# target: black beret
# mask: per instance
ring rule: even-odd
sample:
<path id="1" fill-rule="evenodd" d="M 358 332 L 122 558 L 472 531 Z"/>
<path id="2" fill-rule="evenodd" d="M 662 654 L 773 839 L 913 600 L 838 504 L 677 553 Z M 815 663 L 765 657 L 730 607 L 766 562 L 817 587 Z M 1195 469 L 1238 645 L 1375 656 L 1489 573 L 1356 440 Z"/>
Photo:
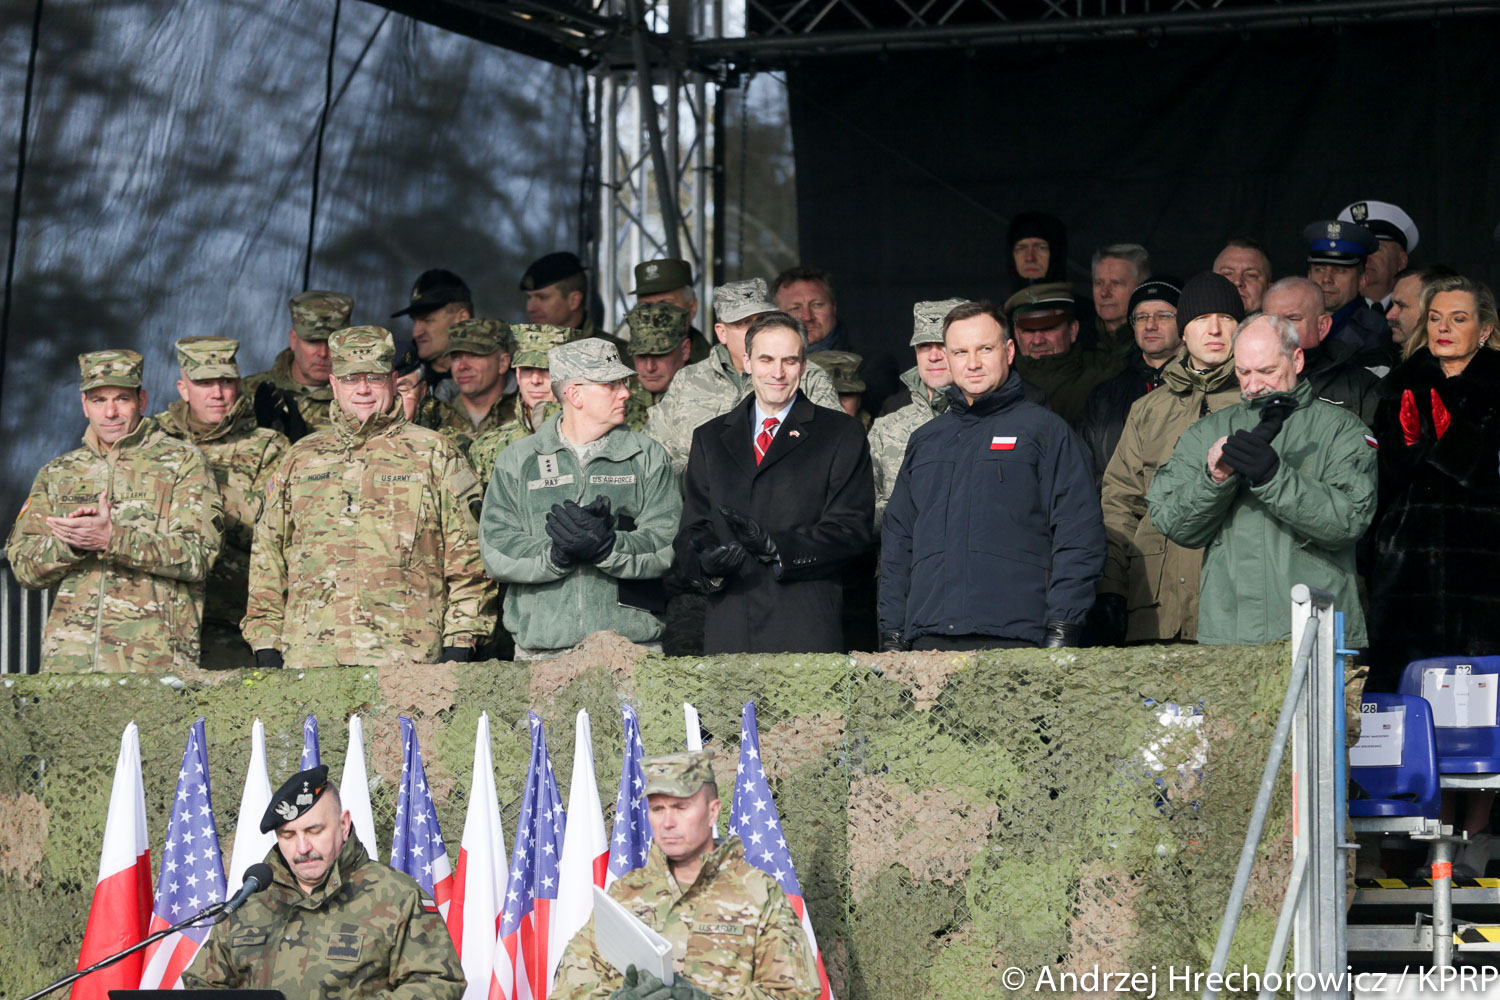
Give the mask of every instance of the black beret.
<path id="1" fill-rule="evenodd" d="M 519 287 L 524 291 L 532 291 L 546 287 L 583 272 L 585 269 L 578 256 L 570 252 L 555 252 L 539 258 L 530 265 L 523 276 Z"/>
<path id="2" fill-rule="evenodd" d="M 309 811 L 329 787 L 327 765 L 319 766 L 299 772 L 289 779 L 274 793 L 261 821 L 260 828 L 262 833 L 267 833 Z"/>

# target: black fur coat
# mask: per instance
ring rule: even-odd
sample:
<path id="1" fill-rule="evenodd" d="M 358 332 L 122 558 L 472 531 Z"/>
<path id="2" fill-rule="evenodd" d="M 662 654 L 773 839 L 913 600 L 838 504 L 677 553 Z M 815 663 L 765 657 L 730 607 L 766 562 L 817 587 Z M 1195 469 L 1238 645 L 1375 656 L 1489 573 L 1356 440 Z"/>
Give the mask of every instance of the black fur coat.
<path id="1" fill-rule="evenodd" d="M 1446 378 L 1437 360 L 1424 347 L 1390 373 L 1380 384 L 1376 426 L 1379 444 L 1381 502 L 1374 526 L 1374 562 L 1370 580 L 1372 659 L 1371 690 L 1394 690 L 1401 668 L 1412 659 L 1445 655 L 1500 654 L 1500 352 L 1482 347 L 1461 374 Z"/>

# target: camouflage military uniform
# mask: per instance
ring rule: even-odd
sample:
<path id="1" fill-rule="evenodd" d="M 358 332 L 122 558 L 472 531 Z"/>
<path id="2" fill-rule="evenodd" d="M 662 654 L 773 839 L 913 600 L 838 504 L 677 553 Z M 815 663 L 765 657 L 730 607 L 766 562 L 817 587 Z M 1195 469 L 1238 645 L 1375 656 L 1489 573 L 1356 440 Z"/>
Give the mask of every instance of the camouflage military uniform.
<path id="1" fill-rule="evenodd" d="M 645 866 L 626 873 L 608 887 L 609 894 L 672 943 L 674 972 L 719 1000 L 746 998 L 817 998 L 821 985 L 801 924 L 786 895 L 770 876 L 747 863 L 741 838 L 732 835 L 706 854 L 696 881 L 682 887 L 670 873 L 667 859 L 657 844 L 652 846 Z M 604 1000 L 622 985 L 622 976 L 596 952 L 592 921 L 567 944 L 550 996 L 556 1000 Z"/>
<path id="2" fill-rule="evenodd" d="M 273 872 L 272 884 L 215 928 L 182 977 L 185 989 L 243 989 L 280 990 L 290 998 L 313 997 L 328 1000 L 460 1000 L 466 982 L 447 927 L 411 878 L 371 859 L 357 839 L 349 837 L 322 883 L 309 894 L 301 889 L 277 847 L 265 857 Z"/>
<path id="3" fill-rule="evenodd" d="M 449 403 L 442 405 L 439 419 L 434 429 L 448 438 L 463 451 L 467 452 L 473 442 L 488 432 L 516 421 L 518 394 L 501 395 L 477 426 L 472 420 L 460 397 Z"/>
<path id="4" fill-rule="evenodd" d="M 276 430 L 294 441 L 304 434 L 326 429 L 329 425 L 329 412 L 333 397 L 331 387 L 326 384 L 311 386 L 296 381 L 292 374 L 293 353 L 289 346 L 278 354 L 270 370 L 245 378 L 240 392 L 251 399 L 258 425 Z M 305 341 L 326 341 L 334 331 L 347 326 L 353 307 L 353 299 L 341 293 L 313 290 L 301 293 L 290 300 L 289 307 L 293 334 Z M 300 428 L 278 412 L 280 406 L 295 407 L 304 426 Z"/>
<path id="5" fill-rule="evenodd" d="M 473 647 L 492 632 L 496 590 L 481 568 L 473 511 L 481 499 L 478 481 L 456 447 L 439 433 L 411 426 L 404 417 L 398 395 L 389 409 L 360 423 L 340 407 L 332 410 L 333 428 L 301 440 L 288 451 L 268 484 L 264 509 L 255 531 L 248 607 L 242 630 L 252 649 L 277 649 L 288 667 L 339 664 L 378 665 L 436 661 L 443 647 Z M 355 326 L 339 336 L 378 330 L 384 341 L 381 363 L 388 366 L 394 353 L 386 330 Z M 334 375 L 344 374 L 335 360 Z"/>
<path id="6" fill-rule="evenodd" d="M 49 462 L 39 473 L 7 543 L 7 554 L 18 582 L 31 589 L 58 587 L 46 626 L 42 654 L 42 669 L 100 670 L 118 672 L 197 668 L 205 578 L 220 548 L 225 509 L 206 460 L 198 448 L 165 434 L 155 418 L 147 417 L 106 451 L 90 426 L 81 447 Z M 106 552 L 79 552 L 53 535 L 46 524 L 47 517 L 67 515 L 80 506 L 95 505 L 102 491 L 112 506 L 112 533 Z M 128 354 L 134 361 L 138 388 L 139 356 L 131 352 L 97 352 L 79 359 Z"/>
<path id="7" fill-rule="evenodd" d="M 680 473 L 686 466 L 694 430 L 704 423 L 729 411 L 753 391 L 748 375 L 736 371 L 730 359 L 728 348 L 720 344 L 715 346 L 705 360 L 680 370 L 666 393 L 649 412 L 646 432 L 665 447 L 671 459 L 674 471 Z M 816 365 L 808 363 L 801 378 L 800 387 L 813 403 L 837 410 L 842 409 L 828 373 Z"/>
<path id="8" fill-rule="evenodd" d="M 252 401 L 252 409 L 258 396 L 275 390 L 288 405 L 295 405 L 309 433 L 325 430 L 330 426 L 330 410 L 333 399 L 332 389 L 329 385 L 309 386 L 296 381 L 292 376 L 291 367 L 293 356 L 291 349 L 287 347 L 278 354 L 270 370 L 247 377 L 243 382 L 241 392 Z M 284 421 L 278 419 L 267 424 L 270 428 L 284 434 L 288 431 Z"/>
<path id="9" fill-rule="evenodd" d="M 498 454 L 511 444 L 528 436 L 560 411 L 556 402 L 543 403 L 535 413 L 526 412 L 518 392 L 514 409 L 509 420 L 477 436 L 466 450 L 471 465 L 482 484 L 488 482 Z M 510 327 L 514 348 L 512 367 L 549 369 L 549 351 L 554 347 L 580 338 L 577 330 L 545 324 L 517 324 Z M 627 420 L 630 406 L 627 402 Z"/>
<path id="10" fill-rule="evenodd" d="M 878 531 L 886 507 L 892 495 L 911 434 L 919 427 L 948 409 L 948 399 L 943 390 L 934 391 L 929 399 L 929 390 L 918 375 L 915 367 L 902 374 L 902 380 L 911 390 L 912 402 L 875 420 L 870 428 L 869 437 L 876 495 L 875 524 Z"/>
<path id="11" fill-rule="evenodd" d="M 281 433 L 256 426 L 249 396 L 241 395 L 226 418 L 217 426 L 205 428 L 190 419 L 187 402 L 178 401 L 157 418 L 163 430 L 174 437 L 195 443 L 205 456 L 223 499 L 225 516 L 223 544 L 207 578 L 204 624 L 203 666 L 210 668 L 249 665 L 243 662 L 221 663 L 222 655 L 238 653 L 240 661 L 254 661 L 240 635 L 239 624 L 245 614 L 252 538 L 268 478 L 289 444 Z"/>

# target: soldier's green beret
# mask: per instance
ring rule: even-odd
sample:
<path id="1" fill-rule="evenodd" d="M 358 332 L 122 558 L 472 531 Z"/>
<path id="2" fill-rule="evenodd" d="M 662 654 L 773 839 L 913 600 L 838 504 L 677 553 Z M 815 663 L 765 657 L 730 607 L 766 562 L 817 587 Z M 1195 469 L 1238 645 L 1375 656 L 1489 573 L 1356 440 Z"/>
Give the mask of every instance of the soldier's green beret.
<path id="1" fill-rule="evenodd" d="M 193 381 L 240 377 L 236 356 L 240 342 L 231 338 L 207 336 L 196 336 L 179 339 L 175 344 L 176 356 L 184 378 Z"/>
<path id="2" fill-rule="evenodd" d="M 761 277 L 723 284 L 716 287 L 714 293 L 714 305 L 715 319 L 720 322 L 735 323 L 765 313 L 777 311 L 777 307 L 770 301 L 766 282 Z"/>
<path id="3" fill-rule="evenodd" d="M 391 333 L 382 327 L 365 325 L 345 328 L 334 332 L 329 338 L 329 345 L 332 373 L 335 377 L 358 374 L 388 374 L 392 371 L 395 360 L 394 342 Z"/>
<path id="4" fill-rule="evenodd" d="M 968 300 L 958 298 L 920 301 L 913 306 L 914 330 L 909 346 L 913 348 L 924 344 L 944 342 L 943 331 L 943 320 L 950 311 Z"/>
<path id="5" fill-rule="evenodd" d="M 330 291 L 310 290 L 299 294 L 290 300 L 290 309 L 293 329 L 299 338 L 310 341 L 327 341 L 332 333 L 348 325 L 354 302 L 349 295 Z"/>
<path id="6" fill-rule="evenodd" d="M 676 797 L 689 797 L 696 794 L 705 784 L 717 787 L 711 765 L 713 757 L 712 750 L 691 751 L 645 758 L 641 763 L 646 777 L 644 795 L 664 794 Z"/>
<path id="7" fill-rule="evenodd" d="M 1005 302 L 1004 311 L 1016 327 L 1030 329 L 1045 329 L 1076 316 L 1075 292 L 1068 282 L 1050 282 L 1034 284 L 1015 293 Z"/>
<path id="8" fill-rule="evenodd" d="M 808 360 L 822 367 L 828 374 L 836 392 L 841 393 L 863 393 L 867 386 L 859 374 L 859 368 L 863 360 L 859 354 L 853 352 L 832 350 L 809 353 Z"/>
<path id="9" fill-rule="evenodd" d="M 680 347 L 684 338 L 688 335 L 689 314 L 687 310 L 673 303 L 661 301 L 637 305 L 627 313 L 626 320 L 630 329 L 630 347 L 632 355 L 659 355 L 668 353 Z"/>
<path id="10" fill-rule="evenodd" d="M 143 357 L 137 352 L 125 349 L 96 351 L 78 356 L 81 376 L 81 390 L 85 392 L 98 386 L 115 386 L 129 388 L 138 388 L 142 385 Z"/>
<path id="11" fill-rule="evenodd" d="M 549 352 L 550 376 L 553 381 L 565 381 L 580 380 L 598 383 L 608 383 L 635 376 L 637 372 L 621 363 L 616 345 L 599 338 L 584 338 L 557 346 Z"/>
<path id="12" fill-rule="evenodd" d="M 512 364 L 516 367 L 549 368 L 548 352 L 552 348 L 572 340 L 573 331 L 566 327 L 544 324 L 516 324 L 510 327 L 515 346 Z"/>
<path id="13" fill-rule="evenodd" d="M 692 284 L 692 273 L 690 265 L 684 260 L 673 258 L 664 258 L 639 263 L 634 270 L 636 287 L 630 294 L 641 295 L 672 291 Z"/>
<path id="14" fill-rule="evenodd" d="M 503 351 L 508 353 L 512 351 L 510 324 L 502 320 L 485 318 L 459 321 L 449 328 L 449 344 L 442 356 L 458 352 L 487 356 Z"/>
<path id="15" fill-rule="evenodd" d="M 261 820 L 260 829 L 262 833 L 268 833 L 286 823 L 296 819 L 310 810 L 329 787 L 327 765 L 319 766 L 299 772 L 286 781 L 274 794 Z"/>

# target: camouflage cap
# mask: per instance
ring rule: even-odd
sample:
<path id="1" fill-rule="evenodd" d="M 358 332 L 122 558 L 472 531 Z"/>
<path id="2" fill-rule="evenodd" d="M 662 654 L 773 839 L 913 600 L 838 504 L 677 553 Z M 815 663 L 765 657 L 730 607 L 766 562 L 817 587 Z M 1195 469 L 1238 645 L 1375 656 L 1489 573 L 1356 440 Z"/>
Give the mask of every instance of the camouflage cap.
<path id="1" fill-rule="evenodd" d="M 376 326 L 365 325 L 346 328 L 334 332 L 329 338 L 329 345 L 332 373 L 336 377 L 358 374 L 388 374 L 392 371 L 395 360 L 395 350 L 392 334 L 386 329 Z"/>
<path id="2" fill-rule="evenodd" d="M 689 312 L 676 304 L 662 301 L 637 305 L 627 313 L 626 320 L 630 329 L 630 347 L 632 355 L 662 355 L 678 348 L 688 333 Z"/>
<path id="3" fill-rule="evenodd" d="M 954 308 L 968 301 L 959 297 L 941 300 L 929 300 L 916 302 L 913 307 L 914 331 L 909 346 L 914 348 L 929 343 L 943 344 L 943 321 L 947 314 Z"/>
<path id="4" fill-rule="evenodd" d="M 734 323 L 765 313 L 777 311 L 777 307 L 770 301 L 766 283 L 761 277 L 723 284 L 714 289 L 714 311 L 717 322 Z"/>
<path id="5" fill-rule="evenodd" d="M 293 297 L 289 302 L 293 329 L 299 338 L 310 341 L 326 341 L 334 331 L 344 328 L 348 325 L 354 302 L 349 295 L 330 291 L 310 290 Z"/>
<path id="6" fill-rule="evenodd" d="M 179 339 L 175 344 L 176 356 L 184 378 L 192 381 L 240 377 L 236 356 L 240 342 L 231 338 L 207 336 L 196 336 Z"/>
<path id="7" fill-rule="evenodd" d="M 557 346 L 550 351 L 550 375 L 553 381 L 565 381 L 580 380 L 597 383 L 608 383 L 635 376 L 635 369 L 622 365 L 615 345 L 603 339 L 591 337 L 577 340 Z"/>
<path id="8" fill-rule="evenodd" d="M 327 765 L 319 765 L 313 768 L 301 771 L 291 777 L 275 792 L 261 820 L 260 829 L 262 833 L 268 833 L 286 823 L 296 819 L 311 809 L 329 786 Z"/>
<path id="9" fill-rule="evenodd" d="M 549 368 L 549 350 L 567 342 L 572 338 L 573 331 L 565 327 L 543 324 L 518 324 L 510 326 L 515 348 L 512 361 L 513 367 Z"/>
<path id="10" fill-rule="evenodd" d="M 508 353 L 512 351 L 510 323 L 497 319 L 484 318 L 459 321 L 449 328 L 449 345 L 440 357 L 457 352 L 487 356 L 503 351 Z"/>
<path id="11" fill-rule="evenodd" d="M 678 753 L 644 758 L 642 764 L 646 777 L 644 795 L 664 794 L 676 797 L 689 797 L 696 794 L 705 784 L 717 787 L 716 780 L 711 766 L 714 754 L 712 750 L 679 752 Z"/>
<path id="12" fill-rule="evenodd" d="M 78 356 L 81 376 L 81 390 L 85 392 L 98 386 L 115 386 L 129 388 L 140 388 L 142 384 L 143 358 L 141 354 L 126 349 L 96 351 Z"/>
<path id="13" fill-rule="evenodd" d="M 808 361 L 817 364 L 827 372 L 837 393 L 863 393 L 866 389 L 866 384 L 859 374 L 859 368 L 863 361 L 860 355 L 853 352 L 833 350 L 808 353 Z"/>
<path id="14" fill-rule="evenodd" d="M 631 293 L 635 295 L 652 294 L 672 291 L 692 284 L 692 270 L 687 261 L 675 258 L 663 258 L 642 262 L 634 268 L 636 287 Z"/>

